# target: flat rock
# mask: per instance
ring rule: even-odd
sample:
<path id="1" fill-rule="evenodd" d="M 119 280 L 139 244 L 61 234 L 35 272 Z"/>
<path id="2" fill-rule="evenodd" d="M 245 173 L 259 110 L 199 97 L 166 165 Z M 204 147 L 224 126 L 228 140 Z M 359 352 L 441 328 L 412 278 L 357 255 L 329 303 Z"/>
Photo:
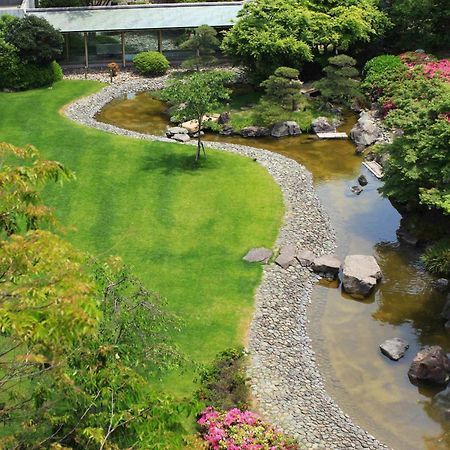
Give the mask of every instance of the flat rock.
<path id="1" fill-rule="evenodd" d="M 279 256 L 276 258 L 275 263 L 285 269 L 292 265 L 297 261 L 296 258 L 297 248 L 293 245 L 286 245 L 281 248 Z"/>
<path id="2" fill-rule="evenodd" d="M 392 360 L 396 361 L 403 357 L 410 345 L 404 340 L 400 338 L 393 338 L 385 341 L 380 345 L 380 349 L 383 354 Z"/>
<path id="3" fill-rule="evenodd" d="M 341 266 L 341 261 L 333 255 L 323 255 L 315 258 L 312 264 L 312 267 L 315 272 L 322 273 L 327 273 L 338 274 Z"/>
<path id="4" fill-rule="evenodd" d="M 419 352 L 418 352 L 413 361 L 408 372 L 408 376 L 412 384 L 428 383 L 440 385 L 445 385 L 448 381 L 450 377 L 450 360 L 439 345 L 425 348 Z"/>
<path id="5" fill-rule="evenodd" d="M 175 140 L 179 142 L 186 142 L 190 140 L 190 138 L 188 134 L 176 134 L 172 136 L 171 135 L 171 139 Z"/>
<path id="6" fill-rule="evenodd" d="M 272 255 L 272 250 L 265 248 L 261 247 L 263 248 L 254 248 L 249 251 L 244 257 L 243 259 L 248 262 L 260 262 L 265 263 L 269 260 Z"/>
<path id="7" fill-rule="evenodd" d="M 171 137 L 175 135 L 186 134 L 188 134 L 188 130 L 186 128 L 180 127 L 171 127 L 166 130 L 166 135 L 167 137 Z"/>
<path id="8" fill-rule="evenodd" d="M 314 261 L 317 257 L 314 253 L 307 249 L 303 249 L 298 252 L 296 256 L 297 259 L 303 267 L 308 267 L 312 265 Z"/>
<path id="9" fill-rule="evenodd" d="M 342 279 L 344 291 L 357 298 L 369 296 L 375 286 L 382 277 L 382 272 L 375 258 L 370 255 L 350 255 L 345 258 L 343 266 L 343 279 Z"/>

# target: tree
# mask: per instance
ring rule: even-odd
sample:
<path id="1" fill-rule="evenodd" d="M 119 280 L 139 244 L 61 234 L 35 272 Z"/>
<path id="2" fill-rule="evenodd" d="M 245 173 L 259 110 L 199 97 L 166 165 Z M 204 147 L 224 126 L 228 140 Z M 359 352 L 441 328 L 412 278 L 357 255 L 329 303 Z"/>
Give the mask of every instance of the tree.
<path id="1" fill-rule="evenodd" d="M 287 67 L 278 67 L 270 77 L 261 84 L 265 91 L 264 99 L 270 102 L 276 103 L 284 109 L 288 111 L 296 111 L 303 98 L 300 90 L 303 83 L 298 79 L 299 71 L 295 69 Z"/>
<path id="2" fill-rule="evenodd" d="M 222 102 L 230 97 L 231 90 L 226 88 L 224 84 L 232 79 L 232 74 L 225 72 L 211 71 L 205 72 L 197 72 L 181 79 L 172 79 L 162 93 L 162 98 L 176 105 L 180 105 L 176 112 L 175 117 L 181 120 L 185 118 L 196 120 L 198 125 L 197 140 L 197 150 L 195 160 L 198 161 L 203 147 L 201 136 L 201 131 L 204 120 L 204 116 L 208 113 L 221 106 Z"/>
<path id="3" fill-rule="evenodd" d="M 303 63 L 310 61 L 324 53 L 345 50 L 358 43 L 367 42 L 382 35 L 389 22 L 385 14 L 379 10 L 375 0 L 324 0 L 312 2 L 305 0 L 256 0 L 245 4 L 239 13 L 237 22 L 225 36 L 222 45 L 223 50 L 237 63 L 245 65 L 247 68 L 265 78 L 277 67 L 284 66 L 300 68 Z"/>
<path id="4" fill-rule="evenodd" d="M 194 55 L 183 62 L 182 66 L 186 68 L 194 68 L 198 71 L 201 67 L 205 67 L 213 64 L 216 60 L 215 55 L 219 47 L 220 43 L 217 37 L 217 33 L 215 29 L 207 25 L 202 25 L 191 33 L 187 40 L 180 45 L 180 49 L 192 51 Z"/>
<path id="5" fill-rule="evenodd" d="M 4 39 L 18 50 L 18 56 L 22 63 L 30 63 L 39 66 L 46 66 L 59 57 L 62 53 L 64 40 L 61 33 L 58 31 L 43 18 L 31 15 L 28 15 L 23 18 L 9 22 L 7 28 Z"/>
<path id="6" fill-rule="evenodd" d="M 345 105 L 349 105 L 353 99 L 357 98 L 360 94 L 359 87 L 359 81 L 355 79 L 359 74 L 358 70 L 354 67 L 356 64 L 356 60 L 346 55 L 339 55 L 328 59 L 329 65 L 324 68 L 325 77 L 314 84 L 319 89 L 323 98 L 327 101 Z"/>

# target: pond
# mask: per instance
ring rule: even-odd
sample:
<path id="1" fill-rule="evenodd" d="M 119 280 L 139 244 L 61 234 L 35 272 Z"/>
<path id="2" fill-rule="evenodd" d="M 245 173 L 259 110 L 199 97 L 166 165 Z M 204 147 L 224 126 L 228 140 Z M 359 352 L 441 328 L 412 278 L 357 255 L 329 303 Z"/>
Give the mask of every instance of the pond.
<path id="1" fill-rule="evenodd" d="M 310 330 L 318 360 L 329 391 L 343 409 L 358 424 L 391 447 L 404 450 L 423 449 L 437 450 L 450 448 L 450 424 L 433 404 L 432 398 L 439 390 L 412 386 L 407 376 L 409 366 L 417 351 L 425 345 L 441 345 L 446 352 L 450 352 L 450 335 L 446 333 L 439 315 L 445 301 L 444 296 L 432 287 L 433 278 L 425 272 L 419 262 L 419 254 L 416 248 L 398 244 L 396 233 L 401 217 L 388 200 L 382 198 L 376 189 L 382 184 L 361 165 L 361 157 L 355 156 L 353 144 L 348 140 L 319 140 L 309 134 L 282 139 L 264 138 L 246 138 L 206 134 L 206 140 L 243 144 L 266 149 L 288 156 L 306 166 L 314 176 L 316 190 L 336 230 L 338 248 L 336 254 L 342 259 L 348 254 L 374 254 L 383 270 L 384 278 L 383 283 L 372 297 L 364 301 L 355 300 L 342 293 L 340 288 L 324 283 L 317 285 L 314 291 Z M 168 123 L 165 104 L 143 93 L 114 100 L 99 113 L 96 119 L 124 128 L 146 133 L 163 135 Z M 404 358 L 397 362 L 391 361 L 380 354 L 379 344 L 391 337 L 400 337 L 409 341 L 410 347 Z M 359 196 L 352 193 L 351 189 L 362 172 L 370 181 Z M 349 131 L 356 120 L 352 117 L 348 117 L 340 131 Z"/>

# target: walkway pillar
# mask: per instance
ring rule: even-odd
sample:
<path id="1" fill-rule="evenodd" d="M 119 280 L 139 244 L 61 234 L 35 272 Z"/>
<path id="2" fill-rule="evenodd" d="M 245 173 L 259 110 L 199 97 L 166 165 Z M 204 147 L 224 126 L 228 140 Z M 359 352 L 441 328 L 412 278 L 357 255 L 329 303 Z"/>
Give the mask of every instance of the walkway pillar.
<path id="1" fill-rule="evenodd" d="M 63 34 L 65 42 L 66 58 L 66 62 L 69 62 L 70 57 L 69 56 L 69 48 L 70 50 L 69 41 L 69 34 L 67 33 L 65 33 Z"/>
<path id="2" fill-rule="evenodd" d="M 158 30 L 158 52 L 162 53 L 162 30 Z"/>
<path id="3" fill-rule="evenodd" d="M 88 46 L 88 33 L 86 32 L 84 32 L 84 38 L 85 56 L 85 67 L 86 69 L 89 67 L 89 63 Z"/>
<path id="4" fill-rule="evenodd" d="M 125 44 L 125 33 L 123 32 L 121 32 L 121 39 L 122 63 L 123 68 L 127 67 L 126 66 L 126 61 Z"/>

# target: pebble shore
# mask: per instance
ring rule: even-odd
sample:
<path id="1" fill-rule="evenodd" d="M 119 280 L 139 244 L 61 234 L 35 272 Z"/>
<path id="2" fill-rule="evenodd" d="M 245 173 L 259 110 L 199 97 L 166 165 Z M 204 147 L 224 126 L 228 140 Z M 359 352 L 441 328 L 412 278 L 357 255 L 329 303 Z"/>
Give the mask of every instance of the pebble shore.
<path id="1" fill-rule="evenodd" d="M 249 348 L 251 359 L 249 370 L 253 392 L 257 400 L 259 412 L 273 424 L 296 438 L 303 449 L 384 449 L 388 448 L 354 423 L 327 393 L 316 360 L 308 332 L 308 313 L 313 287 L 318 277 L 309 269 L 296 264 L 285 270 L 274 264 L 264 266 L 263 279 L 256 293 L 255 308 L 249 336 Z M 284 222 L 276 242 L 276 248 L 292 243 L 302 249 L 308 249 L 319 255 L 332 253 L 336 246 L 335 235 L 327 215 L 323 210 L 314 190 L 312 177 L 309 171 L 298 163 L 281 155 L 268 151 L 240 145 L 208 142 L 208 147 L 253 158 L 269 172 L 283 192 L 285 207 Z M 105 131 L 144 140 L 154 140 L 174 143 L 171 139 L 134 132 L 96 121 L 94 116 L 109 101 L 124 94 L 163 88 L 168 77 L 145 79 L 131 75 L 120 82 L 109 85 L 99 92 L 76 101 L 65 108 L 66 116 L 79 123 Z M 85 78 L 82 74 L 69 78 Z M 179 145 L 194 145 L 189 143 Z"/>

